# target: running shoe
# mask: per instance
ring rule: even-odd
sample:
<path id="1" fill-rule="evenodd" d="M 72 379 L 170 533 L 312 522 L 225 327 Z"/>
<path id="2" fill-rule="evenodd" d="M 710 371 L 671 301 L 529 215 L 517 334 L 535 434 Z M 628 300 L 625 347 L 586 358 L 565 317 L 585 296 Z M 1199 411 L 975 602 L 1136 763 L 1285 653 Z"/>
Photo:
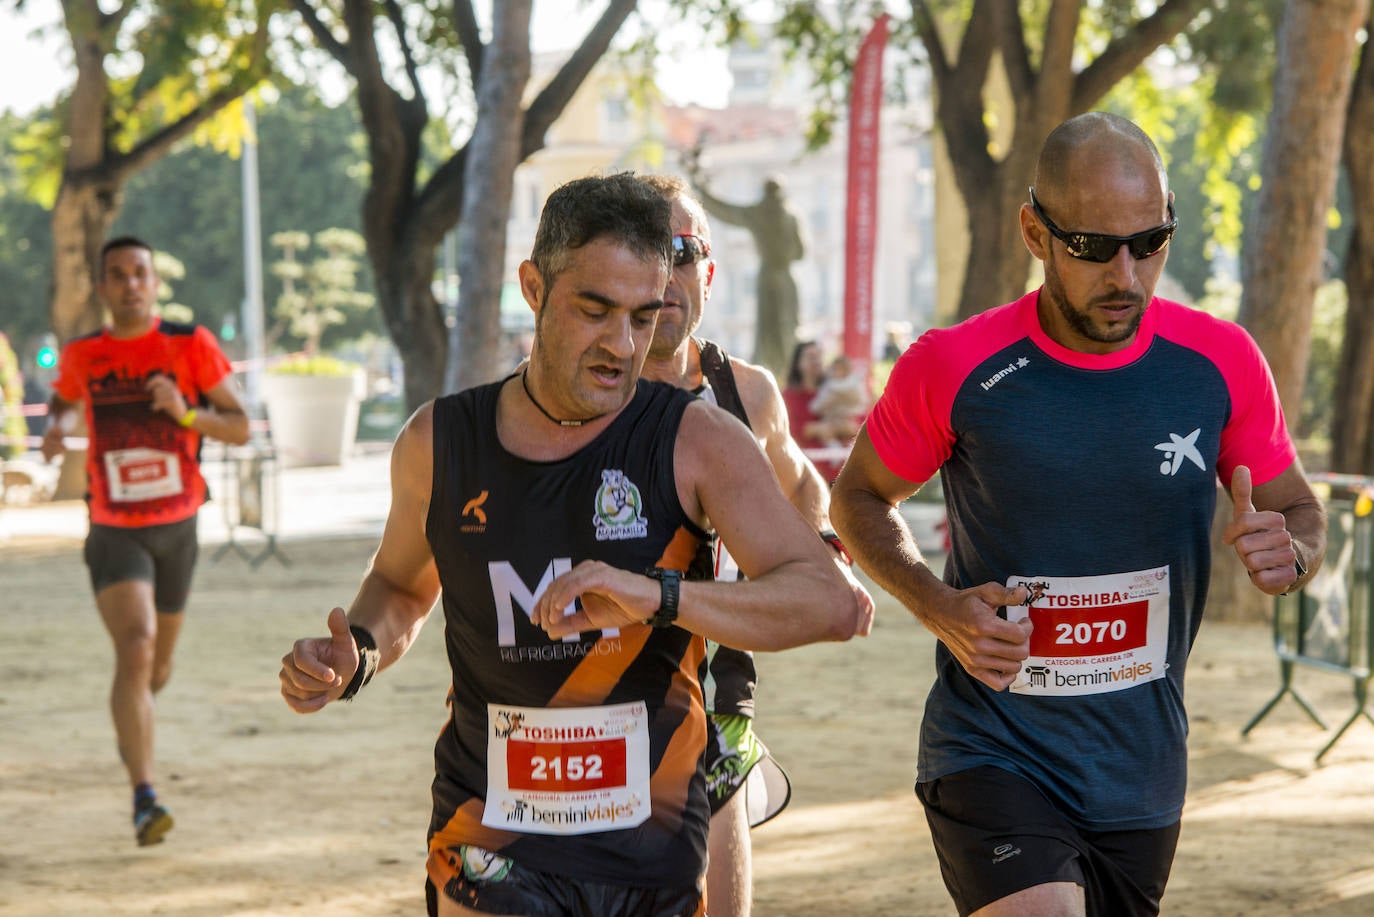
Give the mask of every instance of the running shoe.
<path id="1" fill-rule="evenodd" d="M 134 814 L 135 835 L 139 846 L 150 846 L 161 842 L 174 825 L 174 820 L 169 810 L 160 803 L 154 802 Z"/>

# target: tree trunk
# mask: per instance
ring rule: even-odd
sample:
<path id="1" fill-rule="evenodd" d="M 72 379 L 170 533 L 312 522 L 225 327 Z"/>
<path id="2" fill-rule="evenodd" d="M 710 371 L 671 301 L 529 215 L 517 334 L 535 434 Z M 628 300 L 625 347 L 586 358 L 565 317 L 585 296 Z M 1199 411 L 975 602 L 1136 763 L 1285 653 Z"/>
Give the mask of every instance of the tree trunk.
<path id="1" fill-rule="evenodd" d="M 404 397 L 408 412 L 442 394 L 444 373 L 449 351 L 447 330 L 441 305 L 435 296 L 431 284 L 436 261 L 434 246 L 418 246 L 408 249 L 404 247 L 378 247 L 370 253 L 377 284 L 377 298 L 391 339 L 396 347 L 404 368 Z"/>
<path id="2" fill-rule="evenodd" d="M 110 88 L 104 62 L 114 44 L 117 28 L 106 24 L 93 0 L 64 3 L 65 22 L 73 53 L 76 77 L 67 107 L 64 171 L 51 216 L 53 247 L 53 290 L 50 308 L 52 327 L 61 343 L 103 325 L 103 308 L 94 289 L 99 251 L 121 205 L 122 182 L 112 177 L 97 177 L 109 154 L 107 128 L 110 117 Z"/>
<path id="3" fill-rule="evenodd" d="M 1366 40 L 1352 91 L 1346 123 L 1343 156 L 1352 191 L 1353 228 L 1343 267 L 1348 297 L 1341 357 L 1336 381 L 1331 470 L 1351 474 L 1374 475 L 1374 345 L 1374 234 L 1374 50 Z M 1366 25 L 1366 33 L 1374 37 L 1374 15 Z"/>
<path id="4" fill-rule="evenodd" d="M 1293 0 L 1286 7 L 1279 34 L 1277 74 L 1261 169 L 1262 184 L 1246 234 L 1242 263 L 1243 290 L 1239 320 L 1255 337 L 1273 372 L 1290 429 L 1296 428 L 1307 367 L 1315 292 L 1319 283 L 1326 236 L 1326 218 L 1333 199 L 1340 144 L 1352 79 L 1356 35 L 1367 14 L 1369 0 Z M 1237 620 L 1264 620 L 1272 612 L 1271 599 L 1251 586 L 1232 549 L 1213 539 L 1215 561 L 1208 607 Z M 1219 500 L 1218 517 L 1231 514 L 1230 502 L 1224 496 Z"/>
<path id="5" fill-rule="evenodd" d="M 959 183 L 969 216 L 970 251 L 959 303 L 958 320 L 965 319 L 993 307 L 1016 299 L 1025 293 L 1032 259 L 1021 235 L 1018 213 L 1022 203 L 1028 200 L 1028 189 L 1033 178 L 1038 151 L 1049 131 L 1069 115 L 1065 109 L 1050 111 L 1038 109 L 1019 124 L 1007 156 L 990 170 L 990 180 L 973 181 L 971 174 Z"/>
<path id="6" fill-rule="evenodd" d="M 369 146 L 370 178 L 363 205 L 364 234 L 377 283 L 379 307 L 404 365 L 406 405 L 411 411 L 443 392 L 449 349 L 448 329 L 431 287 L 438 246 L 445 233 L 460 223 L 471 141 L 436 169 L 422 188 L 419 184 L 421 136 L 429 117 L 408 34 L 396 33 L 403 54 L 408 96 L 392 89 L 375 38 L 383 15 L 394 29 L 405 30 L 404 22 L 367 0 L 345 0 L 343 17 L 350 39 L 341 43 L 321 19 L 312 0 L 292 0 L 317 42 L 347 69 L 356 81 L 358 103 Z M 473 135 L 491 139 L 495 149 L 508 128 L 519 132 L 518 155 L 508 162 L 474 163 L 475 168 L 492 170 L 489 182 L 473 181 L 474 192 L 498 195 L 487 203 L 477 202 L 478 230 L 465 234 L 460 257 L 475 276 L 461 275 L 462 287 L 482 287 L 486 270 L 503 271 L 504 257 L 491 254 L 498 239 L 503 248 L 515 165 L 543 147 L 546 132 L 568 104 L 636 4 L 636 0 L 609 0 L 604 12 L 569 59 L 529 105 L 520 125 L 487 125 L 480 116 Z M 528 77 L 528 3 L 498 4 L 496 48 L 483 47 L 471 2 L 454 0 L 454 30 L 480 87 L 489 70 L 497 83 L 511 61 L 505 45 L 522 42 L 526 77 L 517 81 L 522 89 Z M 460 368 L 472 381 L 488 381 L 495 373 L 480 368 L 493 359 L 500 323 L 492 326 L 485 312 L 460 339 Z M 483 297 L 479 309 L 499 310 L 499 281 L 493 297 Z M 503 107 L 513 84 L 492 87 Z M 481 293 L 465 293 L 465 305 Z M 513 60 L 519 68 L 521 52 Z"/>
<path id="7" fill-rule="evenodd" d="M 996 171 L 999 181 L 965 191 L 963 195 L 968 214 L 970 243 L 966 269 L 958 305 L 957 320 L 963 320 L 995 306 L 1014 300 L 1024 293 L 1030 265 L 1030 255 L 1023 242 L 1015 215 L 1025 194 L 1023 189 L 1019 196 L 1010 194 L 1006 186 L 1015 183 L 1019 188 L 1020 182 L 1010 177 L 1010 170 L 1000 167 Z"/>
<path id="8" fill-rule="evenodd" d="M 1063 119 L 1091 109 L 1107 92 L 1186 28 L 1206 0 L 1163 0 L 1153 13 L 1121 31 L 1085 66 L 1075 69 L 1075 53 L 1083 7 L 1077 0 L 1052 0 L 1043 6 L 1041 34 L 1032 37 L 1015 0 L 975 0 L 954 54 L 948 55 L 929 2 L 911 0 L 918 31 L 930 59 L 937 98 L 937 117 L 945 136 L 955 177 L 969 214 L 970 247 L 958 307 L 960 320 L 1021 296 L 1025 289 L 1031 259 L 1021 240 L 1017 215 L 1033 177 L 1040 146 L 1050 130 Z M 1013 111 L 990 111 L 985 90 L 994 60 L 1001 61 L 1012 100 Z M 987 126 L 988 118 L 1009 119 L 1017 125 L 1008 148 L 996 159 Z"/>
<path id="9" fill-rule="evenodd" d="M 104 311 L 95 287 L 100 249 L 118 212 L 123 196 L 115 184 L 72 180 L 69 170 L 64 176 L 51 216 L 53 247 L 53 289 L 50 310 L 53 331 L 63 344 L 75 337 L 100 328 L 104 322 Z M 53 496 L 55 500 L 82 499 L 88 487 L 85 449 L 70 449 L 65 453 Z M 77 437 L 88 435 L 83 414 L 78 413 L 79 420 L 71 435 Z"/>
<path id="10" fill-rule="evenodd" d="M 1260 188 L 1246 235 L 1242 263 L 1243 292 L 1238 318 L 1260 345 L 1273 371 L 1285 412 L 1295 429 L 1307 369 L 1315 291 L 1322 279 L 1322 261 L 1351 84 L 1357 31 L 1365 20 L 1369 0 L 1294 0 L 1287 5 L 1280 30 L 1274 102 L 1268 120 Z"/>
<path id="11" fill-rule="evenodd" d="M 51 224 L 53 243 L 53 288 L 50 311 L 53 330 L 61 343 L 98 328 L 103 324 L 103 307 L 96 293 L 95 284 L 100 249 L 119 211 L 122 201 L 122 190 L 114 183 L 75 181 L 69 176 L 64 178 L 52 211 Z"/>
<path id="12" fill-rule="evenodd" d="M 511 0 L 494 8 L 493 39 L 484 56 L 477 94 L 477 123 L 468 145 L 469 157 L 463 180 L 464 188 L 457 261 L 459 275 L 457 381 L 459 389 L 494 380 L 502 373 L 500 339 L 500 306 L 506 259 L 506 230 L 513 193 L 513 174 L 519 162 L 524 119 L 521 101 L 530 73 L 530 34 L 531 0 Z"/>

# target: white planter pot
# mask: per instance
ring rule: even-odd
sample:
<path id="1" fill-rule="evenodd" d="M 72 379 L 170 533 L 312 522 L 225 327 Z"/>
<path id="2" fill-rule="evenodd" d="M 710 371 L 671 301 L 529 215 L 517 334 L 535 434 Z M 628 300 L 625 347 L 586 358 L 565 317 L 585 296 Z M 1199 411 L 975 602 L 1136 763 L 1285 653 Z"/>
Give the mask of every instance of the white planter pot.
<path id="1" fill-rule="evenodd" d="M 278 461 L 284 467 L 341 465 L 356 439 L 359 408 L 365 384 L 362 370 L 347 376 L 320 376 L 266 373 L 262 378 L 261 385 L 273 444 Z"/>

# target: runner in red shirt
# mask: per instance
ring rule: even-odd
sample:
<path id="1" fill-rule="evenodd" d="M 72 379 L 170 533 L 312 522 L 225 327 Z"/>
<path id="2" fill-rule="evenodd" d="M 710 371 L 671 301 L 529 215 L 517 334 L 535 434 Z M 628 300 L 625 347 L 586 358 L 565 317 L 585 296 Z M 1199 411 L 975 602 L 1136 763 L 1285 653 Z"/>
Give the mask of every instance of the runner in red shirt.
<path id="1" fill-rule="evenodd" d="M 87 465 L 91 525 L 84 552 L 98 608 L 115 647 L 116 661 L 111 704 L 118 745 L 134 791 L 134 830 L 140 846 L 160 842 L 174 822 L 153 791 L 153 695 L 167 682 L 197 553 L 196 515 L 207 494 L 198 459 L 202 434 L 238 445 L 248 441 L 248 421 L 226 359 L 211 334 L 203 327 L 162 321 L 154 312 L 158 283 L 150 247 L 138 238 L 119 237 L 104 244 L 97 288 L 112 317 L 110 326 L 70 341 L 62 351 L 42 453 L 49 460 L 65 451 L 64 437 L 74 425 L 78 403 L 84 402 L 89 441 Z"/>

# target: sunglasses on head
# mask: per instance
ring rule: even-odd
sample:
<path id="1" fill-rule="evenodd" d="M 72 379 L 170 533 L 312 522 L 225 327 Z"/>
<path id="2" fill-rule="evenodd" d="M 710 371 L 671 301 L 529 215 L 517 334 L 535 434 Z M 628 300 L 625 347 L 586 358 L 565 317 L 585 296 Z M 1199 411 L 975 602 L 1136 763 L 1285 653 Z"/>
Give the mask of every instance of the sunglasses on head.
<path id="1" fill-rule="evenodd" d="M 699 236 L 690 234 L 673 235 L 672 241 L 673 253 L 673 263 L 674 267 L 695 264 L 710 257 L 710 247 L 708 242 Z"/>
<path id="2" fill-rule="evenodd" d="M 1098 263 L 1106 263 L 1113 260 L 1122 245 L 1126 246 L 1135 260 L 1143 260 L 1158 253 L 1167 246 L 1177 227 L 1177 221 L 1172 202 L 1168 203 L 1168 223 L 1128 236 L 1118 236 L 1079 232 L 1066 232 L 1051 221 L 1041 208 L 1031 187 L 1030 198 L 1033 211 L 1053 236 L 1063 242 L 1070 256 L 1077 259 Z"/>

